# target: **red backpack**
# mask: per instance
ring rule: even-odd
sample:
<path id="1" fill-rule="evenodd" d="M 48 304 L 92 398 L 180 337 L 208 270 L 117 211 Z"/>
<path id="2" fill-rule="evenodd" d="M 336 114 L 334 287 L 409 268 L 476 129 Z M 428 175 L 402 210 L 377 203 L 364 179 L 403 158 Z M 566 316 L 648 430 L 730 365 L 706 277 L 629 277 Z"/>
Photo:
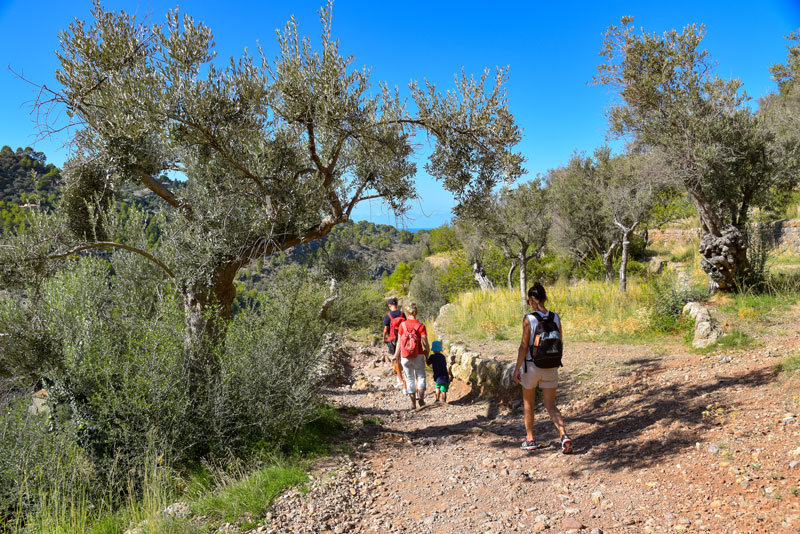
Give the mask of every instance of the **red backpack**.
<path id="1" fill-rule="evenodd" d="M 391 318 L 390 324 L 389 331 L 388 341 L 394 341 L 397 337 L 399 328 L 401 323 L 402 323 L 407 319 L 402 313 L 396 317 Z"/>
<path id="2" fill-rule="evenodd" d="M 409 326 L 412 321 L 408 320 L 404 323 L 405 327 L 403 332 L 400 333 L 400 346 L 401 356 L 408 359 L 417 357 L 422 351 L 421 336 L 419 332 L 422 324 L 417 321 L 413 321 L 417 325 Z"/>

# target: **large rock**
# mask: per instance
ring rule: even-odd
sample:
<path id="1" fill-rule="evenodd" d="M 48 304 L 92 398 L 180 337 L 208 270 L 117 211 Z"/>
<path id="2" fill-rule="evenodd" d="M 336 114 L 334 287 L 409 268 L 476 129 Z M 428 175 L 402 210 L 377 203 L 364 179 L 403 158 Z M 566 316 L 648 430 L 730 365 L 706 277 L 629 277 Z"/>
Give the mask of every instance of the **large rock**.
<path id="1" fill-rule="evenodd" d="M 652 274 L 661 274 L 667 266 L 668 262 L 661 257 L 657 256 L 651 259 L 648 265 L 648 271 Z"/>
<path id="2" fill-rule="evenodd" d="M 722 330 L 716 325 L 708 307 L 698 302 L 689 302 L 684 307 L 682 311 L 690 316 L 695 322 L 695 329 L 694 338 L 692 344 L 693 348 L 704 348 L 716 342 L 723 334 Z"/>
<path id="3" fill-rule="evenodd" d="M 482 388 L 485 392 L 494 392 L 498 391 L 502 380 L 503 366 L 502 362 L 492 359 L 481 359 L 476 366 L 477 382 L 478 387 Z"/>

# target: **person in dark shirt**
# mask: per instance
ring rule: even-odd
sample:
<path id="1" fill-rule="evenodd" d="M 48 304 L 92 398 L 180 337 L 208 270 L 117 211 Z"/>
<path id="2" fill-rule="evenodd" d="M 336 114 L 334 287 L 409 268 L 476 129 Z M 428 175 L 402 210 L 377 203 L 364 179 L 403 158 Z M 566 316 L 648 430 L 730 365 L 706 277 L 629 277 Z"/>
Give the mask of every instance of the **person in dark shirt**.
<path id="1" fill-rule="evenodd" d="M 393 297 L 387 301 L 389 312 L 383 317 L 383 340 L 387 347 L 390 359 L 393 365 L 397 377 L 397 381 L 394 387 L 404 387 L 403 377 L 399 362 L 395 361 L 394 356 L 396 349 L 398 327 L 400 322 L 404 321 L 406 317 L 404 313 L 398 309 L 398 299 Z M 386 363 L 386 355 L 382 360 Z"/>
<path id="2" fill-rule="evenodd" d="M 446 358 L 441 352 L 443 347 L 441 341 L 438 340 L 433 342 L 431 348 L 433 352 L 428 356 L 427 363 L 433 368 L 433 376 L 435 384 L 435 388 L 436 402 L 447 402 L 447 394 L 452 377 L 448 369 Z"/>

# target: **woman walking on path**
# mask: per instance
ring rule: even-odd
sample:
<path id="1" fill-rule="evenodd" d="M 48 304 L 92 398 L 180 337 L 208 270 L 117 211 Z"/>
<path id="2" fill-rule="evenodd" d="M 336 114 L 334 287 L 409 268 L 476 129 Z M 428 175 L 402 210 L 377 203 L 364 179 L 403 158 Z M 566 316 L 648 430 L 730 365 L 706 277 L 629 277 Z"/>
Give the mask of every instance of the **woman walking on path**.
<path id="1" fill-rule="evenodd" d="M 556 396 L 558 380 L 558 368 L 561 364 L 561 356 L 563 344 L 563 331 L 558 313 L 548 312 L 544 305 L 547 299 L 545 289 L 538 281 L 528 290 L 528 302 L 534 313 L 527 314 L 523 320 L 523 332 L 514 375 L 515 380 L 522 385 L 526 436 L 521 447 L 526 450 L 535 450 L 537 446 L 534 436 L 534 420 L 535 392 L 537 385 L 541 388 L 544 406 L 561 437 L 561 449 L 564 454 L 572 453 L 572 443 L 566 432 L 562 415 L 556 404 Z"/>
<path id="2" fill-rule="evenodd" d="M 394 357 L 395 361 L 399 362 L 402 367 L 406 386 L 405 393 L 409 395 L 412 403 L 412 410 L 416 409 L 418 400 L 421 407 L 425 405 L 424 397 L 426 386 L 426 377 L 425 362 L 429 347 L 425 325 L 416 320 L 417 308 L 415 303 L 410 303 L 405 308 L 407 319 L 399 325 L 398 341 Z"/>

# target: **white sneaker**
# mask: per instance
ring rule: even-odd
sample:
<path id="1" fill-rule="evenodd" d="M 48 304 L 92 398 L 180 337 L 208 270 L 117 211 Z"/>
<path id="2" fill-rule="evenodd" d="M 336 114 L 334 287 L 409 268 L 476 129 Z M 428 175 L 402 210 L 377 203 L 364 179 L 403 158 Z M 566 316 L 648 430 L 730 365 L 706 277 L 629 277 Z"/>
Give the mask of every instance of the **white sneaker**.
<path id="1" fill-rule="evenodd" d="M 403 382 L 398 379 L 394 385 L 395 388 L 399 388 L 403 387 Z"/>

